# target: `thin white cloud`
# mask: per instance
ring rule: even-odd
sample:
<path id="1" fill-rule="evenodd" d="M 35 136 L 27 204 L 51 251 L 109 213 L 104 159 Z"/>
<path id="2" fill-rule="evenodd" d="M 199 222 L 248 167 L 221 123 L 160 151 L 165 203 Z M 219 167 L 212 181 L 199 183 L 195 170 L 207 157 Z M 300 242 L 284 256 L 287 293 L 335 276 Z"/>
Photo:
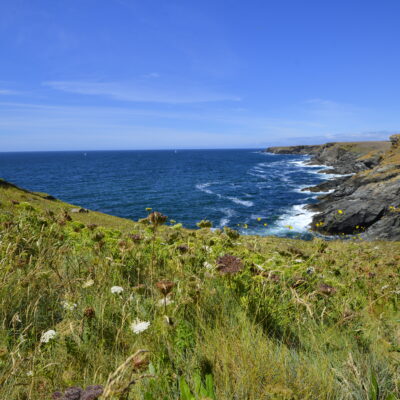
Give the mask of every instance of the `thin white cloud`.
<path id="1" fill-rule="evenodd" d="M 0 95 L 16 95 L 21 94 L 20 92 L 13 90 L 5 89 L 1 89 L 0 87 Z"/>
<path id="2" fill-rule="evenodd" d="M 385 139 L 400 126 L 400 119 L 382 122 L 380 117 L 377 121 L 371 112 L 367 115 L 360 115 L 359 119 L 341 117 L 339 125 L 336 111 L 330 116 L 307 118 L 303 103 L 298 110 L 281 110 L 280 115 L 260 111 L 256 114 L 234 107 L 198 106 L 179 109 L 168 107 L 149 107 L 126 104 L 122 106 L 68 106 L 64 105 L 11 102 L 2 101 L 0 105 L 0 150 L 5 151 L 15 150 L 88 149 L 158 148 L 263 147 L 273 144 L 315 144 L 331 141 L 370 140 Z"/>
<path id="3" fill-rule="evenodd" d="M 177 85 L 173 89 L 160 85 L 156 86 L 152 85 L 146 85 L 142 82 L 135 83 L 99 82 L 69 81 L 49 81 L 42 84 L 61 91 L 78 94 L 108 97 L 120 101 L 151 103 L 180 104 L 232 101 L 241 101 L 240 97 L 205 90 L 195 86 L 191 87 L 180 87 Z"/>
<path id="4" fill-rule="evenodd" d="M 144 78 L 160 78 L 161 75 L 158 73 L 156 72 L 153 72 L 143 75 Z"/>

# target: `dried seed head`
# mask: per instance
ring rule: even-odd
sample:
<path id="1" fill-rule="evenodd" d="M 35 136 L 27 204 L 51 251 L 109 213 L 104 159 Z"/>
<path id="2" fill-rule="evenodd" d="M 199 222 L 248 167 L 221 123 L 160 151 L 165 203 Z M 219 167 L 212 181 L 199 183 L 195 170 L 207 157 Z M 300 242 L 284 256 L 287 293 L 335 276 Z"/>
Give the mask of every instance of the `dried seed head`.
<path id="1" fill-rule="evenodd" d="M 147 368 L 149 364 L 149 360 L 146 358 L 140 355 L 137 356 L 132 359 L 132 365 L 134 370 L 136 371 L 140 371 L 145 369 Z"/>
<path id="2" fill-rule="evenodd" d="M 62 400 L 80 400 L 81 396 L 83 392 L 83 389 L 79 387 L 71 387 L 67 389 L 66 389 L 62 398 Z"/>
<path id="3" fill-rule="evenodd" d="M 141 235 L 137 234 L 130 234 L 129 236 L 131 240 L 135 243 L 140 243 L 138 242 L 142 241 L 142 239 Z"/>
<path id="4" fill-rule="evenodd" d="M 162 225 L 166 222 L 168 217 L 159 212 L 155 211 L 151 213 L 150 213 L 148 217 L 147 217 L 149 221 L 152 225 L 156 227 Z"/>
<path id="5" fill-rule="evenodd" d="M 155 285 L 158 290 L 165 296 L 167 296 L 172 290 L 175 284 L 171 281 L 164 280 L 157 282 Z"/>
<path id="6" fill-rule="evenodd" d="M 219 257 L 217 261 L 217 270 L 222 274 L 234 274 L 241 271 L 243 268 L 243 264 L 241 259 L 237 257 L 232 255 L 226 254 L 226 255 Z"/>
<path id="7" fill-rule="evenodd" d="M 91 319 L 95 317 L 95 310 L 91 307 L 87 307 L 84 311 L 83 315 L 85 316 L 83 317 L 87 317 L 85 318 Z"/>
<path id="8" fill-rule="evenodd" d="M 189 248 L 187 245 L 183 244 L 178 246 L 177 245 L 177 250 L 182 253 L 184 253 L 188 252 Z"/>
<path id="9" fill-rule="evenodd" d="M 337 290 L 333 287 L 327 284 L 323 283 L 319 285 L 318 290 L 321 293 L 327 295 L 331 295 L 335 294 Z"/>

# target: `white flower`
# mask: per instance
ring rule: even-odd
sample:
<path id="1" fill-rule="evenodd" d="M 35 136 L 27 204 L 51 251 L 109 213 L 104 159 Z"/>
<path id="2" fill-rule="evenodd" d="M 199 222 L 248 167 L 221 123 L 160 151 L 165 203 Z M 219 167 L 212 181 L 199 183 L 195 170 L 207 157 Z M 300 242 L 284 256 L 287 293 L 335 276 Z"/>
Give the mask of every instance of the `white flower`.
<path id="1" fill-rule="evenodd" d="M 115 286 L 111 287 L 111 293 L 116 294 L 120 294 L 125 290 L 121 287 L 119 286 Z"/>
<path id="2" fill-rule="evenodd" d="M 132 329 L 133 333 L 138 334 L 148 329 L 150 325 L 150 322 L 148 321 L 141 321 L 138 319 L 136 319 L 131 325 L 131 331 Z"/>
<path id="3" fill-rule="evenodd" d="M 203 249 L 208 253 L 212 253 L 212 248 L 209 246 L 203 246 Z"/>
<path id="4" fill-rule="evenodd" d="M 206 261 L 203 263 L 203 265 L 206 269 L 210 269 L 209 270 L 214 268 L 212 264 Z"/>
<path id="5" fill-rule="evenodd" d="M 301 259 L 295 259 L 294 261 L 297 263 L 301 263 L 304 261 Z"/>
<path id="6" fill-rule="evenodd" d="M 165 298 L 164 298 L 158 301 L 157 306 L 162 307 L 162 306 L 166 306 L 171 304 L 175 302 L 168 297 L 167 297 Z"/>
<path id="7" fill-rule="evenodd" d="M 29 377 L 33 376 L 33 371 L 29 371 L 25 374 Z"/>
<path id="8" fill-rule="evenodd" d="M 61 303 L 63 308 L 68 311 L 73 311 L 77 306 L 77 304 L 75 303 L 71 303 L 67 301 L 62 301 Z"/>
<path id="9" fill-rule="evenodd" d="M 93 279 L 89 279 L 89 280 L 82 284 L 82 288 L 87 288 L 93 286 L 94 282 L 94 280 Z"/>
<path id="10" fill-rule="evenodd" d="M 382 291 L 387 289 L 388 287 L 389 289 L 389 285 L 385 285 L 381 287 L 381 289 Z"/>
<path id="11" fill-rule="evenodd" d="M 40 342 L 44 343 L 48 343 L 48 342 L 56 337 L 57 333 L 53 330 L 49 330 L 45 332 L 41 335 Z"/>

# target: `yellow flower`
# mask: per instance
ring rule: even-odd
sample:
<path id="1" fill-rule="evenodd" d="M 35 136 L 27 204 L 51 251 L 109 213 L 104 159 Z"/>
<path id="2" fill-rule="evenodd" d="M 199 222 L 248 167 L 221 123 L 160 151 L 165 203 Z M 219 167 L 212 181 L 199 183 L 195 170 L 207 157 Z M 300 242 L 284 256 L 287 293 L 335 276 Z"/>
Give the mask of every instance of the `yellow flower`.
<path id="1" fill-rule="evenodd" d="M 267 226 L 269 224 L 265 223 L 264 222 L 264 226 Z"/>
<path id="2" fill-rule="evenodd" d="M 338 211 L 338 214 L 343 214 L 343 212 L 340 208 Z"/>
<path id="3" fill-rule="evenodd" d="M 261 221 L 261 218 L 259 217 L 258 216 L 257 221 Z"/>
<path id="4" fill-rule="evenodd" d="M 245 230 L 246 229 L 248 228 L 248 224 L 244 224 L 243 226 Z"/>

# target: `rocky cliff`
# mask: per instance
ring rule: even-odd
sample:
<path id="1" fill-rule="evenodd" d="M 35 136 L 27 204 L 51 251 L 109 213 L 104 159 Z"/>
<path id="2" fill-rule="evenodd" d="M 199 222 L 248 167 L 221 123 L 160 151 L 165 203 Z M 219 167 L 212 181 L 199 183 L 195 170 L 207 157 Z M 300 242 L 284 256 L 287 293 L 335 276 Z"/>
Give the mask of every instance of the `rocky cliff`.
<path id="1" fill-rule="evenodd" d="M 312 229 L 326 235 L 359 235 L 365 239 L 372 240 L 400 240 L 400 135 L 392 135 L 389 142 L 330 143 L 318 146 L 301 146 L 270 148 L 266 151 L 281 154 L 308 154 L 312 155 L 311 163 L 328 165 L 333 167 L 333 171 L 342 174 L 354 174 L 325 182 L 310 190 L 318 191 L 335 190 L 331 193 L 320 197 L 318 204 L 308 206 L 317 213 L 313 218 Z M 303 147 L 309 147 L 309 153 Z"/>

